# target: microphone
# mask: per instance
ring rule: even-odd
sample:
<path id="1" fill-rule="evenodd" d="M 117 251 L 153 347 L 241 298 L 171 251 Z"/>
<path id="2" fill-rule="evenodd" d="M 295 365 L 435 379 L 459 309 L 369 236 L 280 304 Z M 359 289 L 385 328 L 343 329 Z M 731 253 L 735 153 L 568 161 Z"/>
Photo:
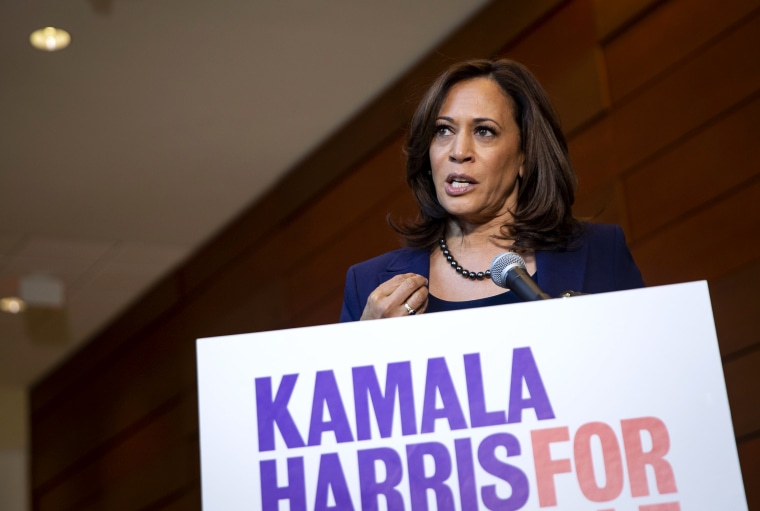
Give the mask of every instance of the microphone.
<path id="1" fill-rule="evenodd" d="M 551 297 L 540 289 L 527 272 L 524 260 L 519 254 L 512 252 L 506 252 L 495 257 L 492 262 L 490 267 L 491 277 L 493 281 L 497 286 L 508 289 L 514 292 L 524 301 L 530 301 L 550 299 Z"/>

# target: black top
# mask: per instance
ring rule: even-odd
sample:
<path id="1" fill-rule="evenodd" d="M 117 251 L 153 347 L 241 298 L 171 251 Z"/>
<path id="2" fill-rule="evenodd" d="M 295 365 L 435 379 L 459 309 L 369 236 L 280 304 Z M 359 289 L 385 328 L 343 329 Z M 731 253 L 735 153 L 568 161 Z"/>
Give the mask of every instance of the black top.
<path id="1" fill-rule="evenodd" d="M 428 295 L 428 304 L 425 312 L 429 313 L 480 307 L 518 303 L 522 301 L 514 292 L 508 291 L 503 293 L 489 297 L 479 299 L 464 301 L 459 301 L 453 302 L 440 299 L 432 295 Z"/>
<path id="2" fill-rule="evenodd" d="M 428 303 L 426 313 L 439 312 L 497 305 L 511 304 L 523 302 L 516 293 L 509 291 L 489 297 L 473 300 L 452 302 L 444 300 L 436 297 L 431 294 L 428 295 Z M 530 277 L 540 286 L 538 272 Z"/>

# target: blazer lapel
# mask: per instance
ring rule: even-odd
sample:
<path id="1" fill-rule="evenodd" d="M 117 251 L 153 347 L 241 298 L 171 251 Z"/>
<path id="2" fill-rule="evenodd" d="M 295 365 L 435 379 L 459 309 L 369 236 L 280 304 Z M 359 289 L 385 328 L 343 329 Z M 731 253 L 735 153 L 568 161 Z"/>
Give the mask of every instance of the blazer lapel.
<path id="1" fill-rule="evenodd" d="M 415 273 L 423 276 L 429 279 L 429 252 L 422 250 L 405 249 L 400 251 L 396 257 L 389 262 L 384 272 L 380 273 L 380 282 L 383 282 L 398 274 L 411 273 Z"/>

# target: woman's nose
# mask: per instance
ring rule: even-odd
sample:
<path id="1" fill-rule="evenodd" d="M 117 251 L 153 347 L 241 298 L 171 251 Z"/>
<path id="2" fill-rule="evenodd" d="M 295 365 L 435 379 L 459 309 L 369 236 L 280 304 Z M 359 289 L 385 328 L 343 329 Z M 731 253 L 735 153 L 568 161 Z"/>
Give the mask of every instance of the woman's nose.
<path id="1" fill-rule="evenodd" d="M 458 163 L 464 163 L 472 160 L 472 148 L 471 141 L 465 134 L 458 134 L 455 139 L 452 145 L 449 160 Z"/>

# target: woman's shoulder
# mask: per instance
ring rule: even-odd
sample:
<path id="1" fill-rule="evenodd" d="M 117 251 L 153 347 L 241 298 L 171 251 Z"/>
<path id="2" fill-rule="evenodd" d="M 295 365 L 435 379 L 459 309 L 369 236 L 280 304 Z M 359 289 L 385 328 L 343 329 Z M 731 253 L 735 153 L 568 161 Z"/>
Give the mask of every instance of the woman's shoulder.
<path id="1" fill-rule="evenodd" d="M 613 246 L 620 243 L 625 244 L 625 236 L 621 227 L 617 224 L 599 223 L 585 221 L 580 223 L 580 232 L 576 235 L 576 240 L 584 244 L 597 245 L 601 244 Z"/>
<path id="2" fill-rule="evenodd" d="M 591 222 L 587 221 L 583 221 L 581 224 L 583 233 L 592 236 L 599 236 L 601 237 L 614 235 L 618 232 L 622 231 L 621 227 L 617 224 Z"/>
<path id="3" fill-rule="evenodd" d="M 350 271 L 361 274 L 376 274 L 382 272 L 395 272 L 404 273 L 406 269 L 416 268 L 428 261 L 428 252 L 424 250 L 405 247 L 384 253 L 351 266 Z"/>

